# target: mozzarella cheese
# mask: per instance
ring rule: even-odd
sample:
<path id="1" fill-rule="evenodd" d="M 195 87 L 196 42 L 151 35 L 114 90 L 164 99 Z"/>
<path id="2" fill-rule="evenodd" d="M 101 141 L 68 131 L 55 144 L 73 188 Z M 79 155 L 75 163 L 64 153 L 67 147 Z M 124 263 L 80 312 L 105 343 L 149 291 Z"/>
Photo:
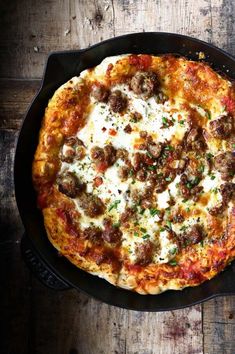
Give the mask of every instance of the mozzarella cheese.
<path id="1" fill-rule="evenodd" d="M 183 104 L 184 102 L 179 100 L 175 102 L 168 100 L 163 104 L 157 103 L 155 96 L 144 101 L 130 90 L 127 84 L 118 84 L 113 89 L 122 91 L 128 97 L 128 108 L 124 115 L 112 112 L 108 104 L 98 102 L 91 97 L 91 108 L 87 117 L 85 126 L 78 132 L 77 137 L 82 140 L 87 150 L 87 154 L 83 160 L 69 164 L 62 162 L 61 172 L 67 170 L 75 172 L 79 179 L 87 184 L 87 191 L 100 197 L 107 207 L 105 217 L 112 217 L 113 223 L 118 222 L 120 215 L 125 209 L 125 207 L 133 204 L 130 197 L 131 193 L 134 189 L 141 190 L 145 187 L 143 182 L 135 181 L 130 177 L 125 181 L 121 181 L 118 175 L 118 170 L 124 164 L 120 159 L 102 174 L 98 174 L 90 157 L 90 149 L 95 146 L 103 147 L 111 142 L 115 148 L 123 148 L 127 150 L 131 161 L 138 150 L 139 131 L 146 131 L 157 142 L 173 144 L 183 140 L 184 136 L 189 129 L 188 119 L 189 113 Z M 120 227 L 123 232 L 122 248 L 128 253 L 130 261 L 136 261 L 136 247 L 150 239 L 156 246 L 153 261 L 159 263 L 165 263 L 172 259 L 177 251 L 177 245 L 166 229 L 161 230 L 159 215 L 146 210 L 138 215 L 138 225 L 131 224 L 130 229 Z M 191 201 L 184 203 L 178 192 L 177 187 L 181 176 L 177 176 L 168 186 L 166 191 L 154 195 L 158 208 L 167 211 L 163 223 L 167 222 L 170 206 L 169 201 L 172 196 L 176 202 L 175 207 L 180 207 L 186 209 L 194 208 L 195 203 Z M 216 188 L 222 183 L 218 173 L 214 173 L 213 179 L 208 174 L 200 184 L 206 192 L 216 191 L 210 199 L 208 208 L 221 201 L 221 196 Z M 94 225 L 102 227 L 103 216 L 93 219 L 87 217 L 76 201 L 76 206 L 82 215 L 80 227 L 84 228 Z M 94 74 L 98 77 L 104 75 L 110 63 L 114 64 L 124 56 L 116 56 L 105 60 L 95 68 Z M 199 221 L 197 216 L 190 215 L 183 225 L 186 229 Z M 94 177 L 102 175 L 103 183 L 97 188 L 93 186 Z M 137 123 L 130 118 L 134 112 L 139 112 L 143 118 Z M 183 226 L 175 223 L 172 227 L 173 232 L 181 232 Z M 207 114 L 201 107 L 197 108 L 198 113 L 203 117 Z M 128 124 L 133 130 L 128 134 L 123 130 Z M 85 78 L 89 74 L 86 70 L 81 73 L 81 78 Z M 72 79 L 79 84 L 80 80 Z M 201 218 L 205 218 L 203 211 Z"/>

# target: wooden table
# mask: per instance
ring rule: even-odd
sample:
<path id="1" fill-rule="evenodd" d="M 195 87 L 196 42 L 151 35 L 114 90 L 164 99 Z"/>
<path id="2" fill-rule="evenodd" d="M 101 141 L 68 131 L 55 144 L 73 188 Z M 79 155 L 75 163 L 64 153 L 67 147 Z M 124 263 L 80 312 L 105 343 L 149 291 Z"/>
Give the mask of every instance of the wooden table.
<path id="1" fill-rule="evenodd" d="M 46 57 L 50 51 L 83 48 L 107 38 L 131 32 L 148 31 L 165 31 L 187 34 L 212 43 L 235 55 L 235 5 L 233 0 L 172 0 L 134 0 L 93 0 L 67 1 L 63 0 L 31 1 L 1 1 L 0 14 L 1 27 L 0 38 L 0 155 L 1 162 L 0 179 L 1 206 L 0 211 L 1 233 L 0 246 L 1 282 L 1 321 L 4 325 L 1 330 L 0 353 L 15 354 L 27 353 L 40 354 L 125 354 L 158 354 L 235 353 L 235 297 L 221 297 L 187 309 L 161 313 L 140 313 L 112 307 L 95 300 L 75 290 L 57 292 L 47 289 L 32 276 L 21 259 L 19 244 L 23 229 L 14 200 L 13 175 L 13 155 L 19 128 L 28 105 L 39 88 Z"/>

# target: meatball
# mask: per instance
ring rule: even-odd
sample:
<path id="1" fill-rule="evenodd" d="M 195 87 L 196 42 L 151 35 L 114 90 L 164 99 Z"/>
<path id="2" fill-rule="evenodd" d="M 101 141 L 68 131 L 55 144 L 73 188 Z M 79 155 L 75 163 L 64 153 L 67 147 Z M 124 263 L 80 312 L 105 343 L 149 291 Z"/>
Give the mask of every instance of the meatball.
<path id="1" fill-rule="evenodd" d="M 222 197 L 223 202 L 226 206 L 235 196 L 235 183 L 226 183 L 222 185 L 221 185 L 220 189 Z"/>
<path id="2" fill-rule="evenodd" d="M 214 166 L 221 174 L 222 179 L 224 180 L 228 180 L 234 176 L 235 172 L 235 155 L 231 152 L 225 152 L 218 155 L 214 158 Z"/>
<path id="3" fill-rule="evenodd" d="M 121 214 L 120 221 L 123 225 L 124 224 L 130 220 L 134 216 L 136 212 L 133 208 L 129 207 L 126 207 L 124 212 Z"/>
<path id="4" fill-rule="evenodd" d="M 204 137 L 203 138 L 202 132 L 200 128 L 192 128 L 189 132 L 187 136 L 186 141 L 187 148 L 194 150 L 199 151 L 204 149 L 206 145 Z"/>
<path id="5" fill-rule="evenodd" d="M 85 184 L 80 183 L 78 179 L 75 174 L 71 172 L 67 172 L 59 176 L 57 179 L 58 188 L 60 192 L 71 198 L 76 198 L 79 194 L 85 190 Z"/>
<path id="6" fill-rule="evenodd" d="M 180 243 L 182 243 L 182 247 L 183 246 L 193 245 L 199 243 L 204 237 L 204 233 L 201 225 L 197 224 L 195 224 L 187 231 L 184 234 L 180 235 Z"/>
<path id="7" fill-rule="evenodd" d="M 119 243 L 121 240 L 122 235 L 122 231 L 118 228 L 120 227 L 113 226 L 111 219 L 109 219 L 105 218 L 103 223 L 104 225 L 104 229 L 102 233 L 102 236 L 103 240 L 109 243 Z"/>
<path id="8" fill-rule="evenodd" d="M 85 214 L 92 218 L 96 217 L 103 214 L 105 209 L 105 206 L 100 198 L 91 194 L 87 193 L 84 193 L 79 199 L 80 207 L 84 210 Z"/>
<path id="9" fill-rule="evenodd" d="M 157 144 L 153 143 L 149 143 L 147 147 L 148 152 L 155 158 L 158 158 L 161 154 L 162 149 L 162 145 L 161 143 Z"/>
<path id="10" fill-rule="evenodd" d="M 62 147 L 60 154 L 60 160 L 69 163 L 71 163 L 75 160 L 73 159 L 79 160 L 83 159 L 83 158 L 85 155 L 85 149 L 82 141 L 79 139 L 75 137 L 72 137 L 65 139 L 64 144 Z"/>
<path id="11" fill-rule="evenodd" d="M 147 98 L 151 96 L 156 92 L 159 85 L 159 82 L 156 73 L 152 72 L 149 72 L 139 71 L 132 77 L 131 81 L 130 86 L 133 91 L 138 95 L 142 95 Z"/>
<path id="12" fill-rule="evenodd" d="M 111 110 L 116 113 L 119 113 L 125 110 L 127 106 L 127 99 L 126 95 L 125 95 L 119 90 L 114 90 L 110 95 L 108 100 Z"/>
<path id="13" fill-rule="evenodd" d="M 91 156 L 92 160 L 94 160 L 103 161 L 105 157 L 104 150 L 101 148 L 97 146 L 95 146 L 91 148 Z"/>
<path id="14" fill-rule="evenodd" d="M 96 227 L 89 227 L 85 229 L 84 228 L 82 235 L 83 238 L 86 239 L 87 239 L 94 242 L 99 241 L 101 239 L 102 231 L 100 228 Z"/>
<path id="15" fill-rule="evenodd" d="M 224 115 L 215 120 L 211 121 L 209 125 L 211 133 L 212 136 L 216 138 L 223 139 L 225 139 L 230 136 L 233 130 L 233 123 L 234 125 L 233 119 L 234 118 L 229 115 Z"/>
<path id="16" fill-rule="evenodd" d="M 126 166 L 123 166 L 119 168 L 118 173 L 119 178 L 123 181 L 127 180 L 127 177 L 128 179 L 130 169 Z"/>
<path id="17" fill-rule="evenodd" d="M 104 147 L 104 154 L 105 162 L 106 162 L 108 166 L 112 166 L 115 163 L 116 159 L 116 150 L 113 146 L 112 144 L 109 144 Z"/>
<path id="18" fill-rule="evenodd" d="M 91 148 L 91 158 L 98 164 L 101 162 L 105 163 L 105 165 L 106 167 L 111 166 L 113 165 L 117 158 L 116 155 L 116 150 L 111 143 L 102 148 L 101 148 L 97 146 L 93 146 L 95 147 Z"/>
<path id="19" fill-rule="evenodd" d="M 107 102 L 108 98 L 110 92 L 109 92 L 108 88 L 107 88 L 103 85 L 93 85 L 91 91 L 91 95 L 99 102 Z"/>
<path id="20" fill-rule="evenodd" d="M 135 250 L 136 254 L 136 264 L 143 265 L 143 266 L 148 264 L 151 263 L 153 255 L 154 248 L 154 244 L 150 241 L 145 241 L 145 243 L 138 245 Z"/>

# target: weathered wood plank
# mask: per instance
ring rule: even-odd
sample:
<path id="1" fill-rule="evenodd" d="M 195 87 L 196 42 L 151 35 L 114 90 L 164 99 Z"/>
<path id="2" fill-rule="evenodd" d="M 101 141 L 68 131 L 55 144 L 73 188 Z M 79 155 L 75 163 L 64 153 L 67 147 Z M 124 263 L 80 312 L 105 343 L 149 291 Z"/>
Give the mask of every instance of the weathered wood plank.
<path id="1" fill-rule="evenodd" d="M 62 354 L 66 353 L 99 354 L 165 354 L 172 353 L 172 347 L 175 354 L 191 354 L 202 353 L 201 311 L 199 306 L 183 310 L 163 313 L 145 313 L 129 311 L 112 307 L 92 299 L 85 295 L 73 290 L 62 293 L 57 293 L 46 289 L 36 281 L 33 281 L 32 306 L 33 310 L 29 352 L 40 353 L 53 353 Z"/>
<path id="2" fill-rule="evenodd" d="M 203 304 L 203 322 L 204 344 L 204 353 L 207 354 L 221 353 L 226 354 L 230 354 L 235 353 L 235 296 L 218 298 L 209 301 Z"/>
<path id="3" fill-rule="evenodd" d="M 0 60 L 3 64 L 0 68 L 0 77 L 21 78 L 41 78 L 47 54 L 51 51 L 56 50 L 76 49 L 83 48 L 107 38 L 132 32 L 147 31 L 162 31 L 186 34 L 214 43 L 235 55 L 235 45 L 233 39 L 235 34 L 234 13 L 234 2 L 230 0 L 199 0 L 195 2 L 187 0 L 148 0 L 144 1 L 122 0 L 78 0 L 62 1 L 58 2 L 53 0 L 43 1 L 37 1 L 37 6 L 30 5 L 27 0 L 17 2 L 3 2 L 0 15 L 1 27 L 6 30 L 0 32 Z"/>
<path id="4" fill-rule="evenodd" d="M 8 80 L 0 79 L 0 129 L 19 129 L 26 112 L 30 103 L 37 92 L 40 86 L 40 80 Z"/>
<path id="5" fill-rule="evenodd" d="M 30 325 L 30 276 L 29 272 L 23 264 L 20 253 L 19 240 L 23 232 L 22 224 L 19 217 L 14 198 L 13 177 L 13 163 L 12 159 L 14 154 L 14 149 L 16 138 L 16 132 L 8 131 L 0 131 L 0 201 L 0 270 L 1 287 L 0 298 L 1 305 L 0 309 L 1 329 L 0 353 L 22 354 L 27 353 L 28 343 L 28 329 Z"/>

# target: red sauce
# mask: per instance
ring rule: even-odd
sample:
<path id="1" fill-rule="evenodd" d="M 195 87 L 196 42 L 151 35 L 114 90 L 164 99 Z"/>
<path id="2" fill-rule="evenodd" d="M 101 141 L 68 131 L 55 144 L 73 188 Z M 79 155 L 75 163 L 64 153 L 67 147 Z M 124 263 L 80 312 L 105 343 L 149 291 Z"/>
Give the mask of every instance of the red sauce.
<path id="1" fill-rule="evenodd" d="M 152 57 L 150 55 L 146 55 L 142 54 L 144 55 L 133 55 L 129 56 L 129 63 L 137 67 L 137 69 L 142 70 L 147 70 L 151 65 L 152 61 Z"/>
<path id="2" fill-rule="evenodd" d="M 126 267 L 130 272 L 139 272 L 143 269 L 142 268 L 140 265 L 136 264 L 127 264 Z"/>
<path id="3" fill-rule="evenodd" d="M 227 97 L 223 97 L 221 101 L 224 106 L 225 104 L 226 109 L 229 113 L 233 113 L 235 110 L 235 100 L 231 98 L 228 95 Z"/>

